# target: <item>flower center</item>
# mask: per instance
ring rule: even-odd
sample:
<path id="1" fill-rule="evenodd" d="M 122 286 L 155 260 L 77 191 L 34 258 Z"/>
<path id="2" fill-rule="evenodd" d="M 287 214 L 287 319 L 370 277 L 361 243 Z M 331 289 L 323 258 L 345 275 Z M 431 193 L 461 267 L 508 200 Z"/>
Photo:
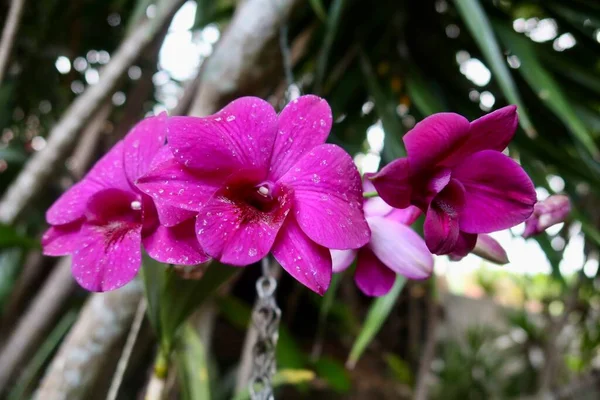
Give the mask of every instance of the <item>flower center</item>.
<path id="1" fill-rule="evenodd" d="M 265 212 L 270 212 L 278 204 L 276 196 L 274 194 L 274 183 L 269 181 L 265 181 L 254 187 L 246 189 L 243 197 L 246 203 L 260 211 Z"/>

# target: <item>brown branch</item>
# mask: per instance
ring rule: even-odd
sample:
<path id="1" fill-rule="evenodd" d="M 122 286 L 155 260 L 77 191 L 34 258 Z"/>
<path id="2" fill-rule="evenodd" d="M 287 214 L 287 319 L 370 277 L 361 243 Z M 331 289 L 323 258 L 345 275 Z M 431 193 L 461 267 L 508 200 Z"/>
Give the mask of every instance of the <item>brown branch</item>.
<path id="1" fill-rule="evenodd" d="M 202 116 L 213 113 L 234 97 L 244 94 L 256 94 L 263 89 L 267 77 L 272 78 L 275 70 L 281 70 L 281 55 L 273 57 L 272 51 L 279 51 L 277 40 L 282 23 L 287 20 L 295 6 L 302 3 L 300 0 L 248 0 L 238 5 L 229 27 L 216 47 L 214 53 L 204 62 L 200 84 L 190 112 L 191 115 Z M 274 84 L 278 83 L 279 79 L 273 80 Z"/>
<path id="2" fill-rule="evenodd" d="M 430 372 L 431 364 L 435 356 L 436 345 L 437 341 L 437 331 L 439 316 L 439 311 L 438 304 L 432 292 L 433 285 L 430 285 L 430 296 L 428 304 L 427 321 L 427 335 L 419 365 L 413 400 L 428 400 L 429 385 L 428 380 L 430 376 Z"/>
<path id="3" fill-rule="evenodd" d="M 5 22 L 0 43 L 0 84 L 2 83 L 9 61 L 11 52 L 15 39 L 16 33 L 18 29 L 24 7 L 25 0 L 12 0 L 9 12 Z"/>
<path id="4" fill-rule="evenodd" d="M 113 91 L 121 77 L 127 69 L 139 56 L 144 49 L 172 18 L 185 0 L 170 0 L 164 2 L 165 6 L 159 9 L 159 14 L 152 20 L 146 21 L 138 26 L 123 42 L 119 47 L 111 60 L 102 71 L 100 82 L 87 88 L 85 92 L 76 99 L 67 110 L 61 119 L 51 130 L 48 136 L 46 148 L 32 156 L 19 175 L 10 186 L 0 201 L 0 222 L 12 224 L 26 208 L 48 180 L 57 166 L 64 160 L 76 139 L 77 133 L 102 103 Z"/>
<path id="5" fill-rule="evenodd" d="M 49 366 L 37 392 L 37 399 L 44 400 L 73 399 L 73 400 L 85 398 L 87 389 L 94 383 L 94 379 L 102 373 L 101 369 L 111 348 L 118 342 L 131 324 L 143 293 L 141 282 L 135 280 L 121 289 L 110 292 L 93 294 L 87 301 L 80 313 L 80 317 L 59 349 L 58 353 Z"/>
<path id="6" fill-rule="evenodd" d="M 8 339 L 0 355 L 0 394 L 5 390 L 9 381 L 22 362 L 30 355 L 36 345 L 43 337 L 75 287 L 71 274 L 71 264 L 69 258 L 62 258 L 29 308 Z"/>

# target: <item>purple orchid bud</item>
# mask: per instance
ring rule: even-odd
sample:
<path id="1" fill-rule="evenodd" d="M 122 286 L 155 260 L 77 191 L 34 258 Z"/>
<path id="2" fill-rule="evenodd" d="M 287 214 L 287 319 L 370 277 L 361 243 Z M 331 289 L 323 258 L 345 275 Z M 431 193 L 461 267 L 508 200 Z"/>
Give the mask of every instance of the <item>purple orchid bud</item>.
<path id="1" fill-rule="evenodd" d="M 522 237 L 527 238 L 542 233 L 548 228 L 565 220 L 570 212 L 571 208 L 570 201 L 568 197 L 564 195 L 552 195 L 542 201 L 535 204 L 533 214 L 525 223 L 525 230 Z"/>

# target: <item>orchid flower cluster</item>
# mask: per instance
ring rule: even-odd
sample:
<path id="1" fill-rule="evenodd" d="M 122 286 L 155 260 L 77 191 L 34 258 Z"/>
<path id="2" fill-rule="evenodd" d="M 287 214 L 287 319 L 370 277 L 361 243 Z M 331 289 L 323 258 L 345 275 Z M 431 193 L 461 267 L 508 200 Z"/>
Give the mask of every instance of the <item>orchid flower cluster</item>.
<path id="1" fill-rule="evenodd" d="M 155 116 L 141 121 L 91 169 L 84 179 L 65 192 L 47 212 L 48 230 L 42 239 L 45 255 L 71 255 L 73 276 L 81 286 L 90 291 L 113 290 L 134 279 L 141 265 L 143 248 L 150 257 L 165 264 L 196 265 L 213 259 L 235 266 L 249 266 L 271 253 L 280 265 L 299 282 L 321 295 L 327 290 L 333 273 L 346 269 L 356 259 L 355 282 L 366 295 L 379 296 L 388 293 L 398 273 L 413 279 L 426 279 L 434 269 L 432 253 L 459 258 L 474 250 L 476 243 L 489 241 L 484 234 L 512 227 L 528 219 L 533 212 L 536 196 L 533 184 L 520 165 L 502 153 L 513 136 L 517 125 L 516 107 L 508 106 L 472 122 L 455 113 L 435 114 L 422 121 L 403 137 L 408 156 L 391 162 L 378 173 L 361 177 L 350 155 L 340 147 L 325 143 L 332 126 L 332 111 L 325 100 L 308 94 L 291 102 L 278 115 L 269 103 L 254 97 L 239 98 L 215 114 L 204 118 Z M 409 227 L 424 213 L 424 240 Z M 376 190 L 380 197 L 365 199 L 362 193 Z"/>

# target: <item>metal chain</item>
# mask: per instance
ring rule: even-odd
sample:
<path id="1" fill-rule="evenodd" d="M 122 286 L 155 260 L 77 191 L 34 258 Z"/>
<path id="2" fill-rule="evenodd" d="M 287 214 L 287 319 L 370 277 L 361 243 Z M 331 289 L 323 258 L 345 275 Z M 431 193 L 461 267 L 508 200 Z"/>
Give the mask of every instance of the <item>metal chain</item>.
<path id="1" fill-rule="evenodd" d="M 277 281 L 270 273 L 268 261 L 266 257 L 263 261 L 263 275 L 258 280 L 256 284 L 256 288 L 258 296 L 253 312 L 252 317 L 254 325 L 257 331 L 257 339 L 253 349 L 253 370 L 249 385 L 249 390 L 252 400 L 274 400 L 272 384 L 272 378 L 276 369 L 275 351 L 279 333 L 279 324 L 281 317 L 281 311 L 276 302 L 274 294 L 277 287 Z"/>

